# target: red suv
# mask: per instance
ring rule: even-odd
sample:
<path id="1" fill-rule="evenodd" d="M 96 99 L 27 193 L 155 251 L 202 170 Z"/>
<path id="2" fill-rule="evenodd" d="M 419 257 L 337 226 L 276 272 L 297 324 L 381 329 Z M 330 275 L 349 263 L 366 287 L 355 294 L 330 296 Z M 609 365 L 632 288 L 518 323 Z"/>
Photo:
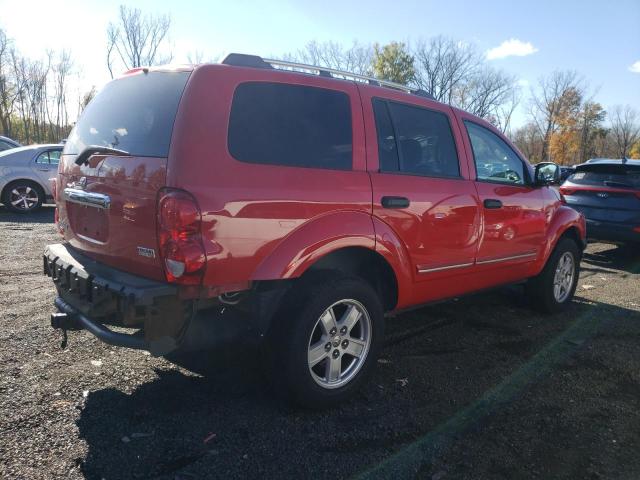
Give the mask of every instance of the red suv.
<path id="1" fill-rule="evenodd" d="M 526 281 L 527 291 L 538 307 L 551 312 L 565 308 L 574 295 L 585 238 L 585 220 L 578 212 L 562 204 L 556 190 L 548 186 L 559 178 L 559 167 L 549 163 L 532 168 L 517 149 L 489 123 L 404 86 L 321 68 L 232 54 L 220 64 L 180 68 L 138 68 L 109 83 L 86 108 L 64 147 L 56 183 L 56 224 L 65 242 L 48 246 L 44 255 L 45 273 L 53 278 L 59 294 L 51 326 L 65 330 L 86 329 L 109 344 L 148 350 L 157 355 L 246 338 L 264 340 L 279 390 L 303 405 L 324 407 L 349 397 L 372 369 L 383 342 L 385 314 L 508 283 Z M 113 331 L 110 326 L 133 328 L 132 334 Z"/>

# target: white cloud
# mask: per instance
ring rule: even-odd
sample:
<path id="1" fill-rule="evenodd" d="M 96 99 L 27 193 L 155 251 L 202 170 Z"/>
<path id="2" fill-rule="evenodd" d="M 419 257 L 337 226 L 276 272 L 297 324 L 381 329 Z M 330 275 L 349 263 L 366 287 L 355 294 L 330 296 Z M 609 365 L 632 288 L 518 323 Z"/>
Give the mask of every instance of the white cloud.
<path id="1" fill-rule="evenodd" d="M 637 61 L 628 67 L 628 70 L 634 73 L 640 73 L 640 60 Z"/>
<path id="2" fill-rule="evenodd" d="M 503 42 L 498 46 L 491 49 L 486 52 L 486 59 L 491 60 L 505 58 L 511 56 L 524 56 L 531 55 L 539 50 L 529 42 L 522 42 L 521 40 L 512 38 Z"/>

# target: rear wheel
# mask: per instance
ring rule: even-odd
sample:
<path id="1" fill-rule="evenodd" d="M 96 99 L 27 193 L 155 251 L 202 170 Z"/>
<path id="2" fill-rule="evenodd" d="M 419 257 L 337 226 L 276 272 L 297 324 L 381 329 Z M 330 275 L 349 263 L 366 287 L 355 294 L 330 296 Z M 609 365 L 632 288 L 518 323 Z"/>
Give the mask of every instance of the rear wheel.
<path id="1" fill-rule="evenodd" d="M 549 313 L 562 311 L 571 303 L 577 284 L 579 275 L 580 251 L 574 241 L 568 238 L 561 238 L 541 273 L 537 277 L 531 278 L 527 284 L 527 292 L 534 307 Z"/>
<path id="2" fill-rule="evenodd" d="M 18 181 L 6 186 L 2 200 L 7 209 L 16 213 L 30 213 L 40 208 L 44 200 L 44 193 L 41 188 L 32 182 L 24 181 Z"/>
<path id="3" fill-rule="evenodd" d="M 382 306 L 375 291 L 362 279 L 351 277 L 343 277 L 323 282 L 317 282 L 304 286 L 295 293 L 296 301 L 285 308 L 276 320 L 277 324 L 271 336 L 271 346 L 275 361 L 272 375 L 277 389 L 298 404 L 313 408 L 327 408 L 344 402 L 355 393 L 373 367 L 382 341 L 384 324 Z"/>

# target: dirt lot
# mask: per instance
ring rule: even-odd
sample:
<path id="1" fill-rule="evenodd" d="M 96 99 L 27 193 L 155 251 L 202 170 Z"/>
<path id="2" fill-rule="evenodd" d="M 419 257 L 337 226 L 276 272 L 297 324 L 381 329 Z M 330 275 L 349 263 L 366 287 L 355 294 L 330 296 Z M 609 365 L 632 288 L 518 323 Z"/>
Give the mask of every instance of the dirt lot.
<path id="1" fill-rule="evenodd" d="M 50 207 L 31 217 L 12 216 L 0 206 L 0 478 L 8 478 L 326 478 L 499 478 L 640 478 L 640 252 L 599 244 L 588 247 L 575 302 L 564 315 L 540 316 L 526 306 L 520 287 L 511 287 L 418 310 L 388 321 L 389 338 L 373 380 L 356 400 L 336 410 L 321 413 L 292 410 L 277 403 L 270 394 L 255 354 L 232 350 L 207 355 L 207 377 L 146 354 L 105 346 L 85 332 L 72 332 L 67 350 L 60 350 L 60 336 L 48 326 L 54 291 L 51 281 L 42 275 L 41 253 L 46 243 L 57 240 Z"/>

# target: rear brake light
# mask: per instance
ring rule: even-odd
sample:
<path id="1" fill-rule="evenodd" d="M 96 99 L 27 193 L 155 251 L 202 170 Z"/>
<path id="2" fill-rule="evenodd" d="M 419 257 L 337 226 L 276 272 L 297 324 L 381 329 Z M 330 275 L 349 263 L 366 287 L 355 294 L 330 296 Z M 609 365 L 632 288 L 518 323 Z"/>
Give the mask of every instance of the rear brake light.
<path id="1" fill-rule="evenodd" d="M 158 205 L 158 235 L 160 255 L 163 261 L 166 279 L 170 282 L 186 285 L 196 285 L 201 283 L 205 271 L 206 257 L 201 236 L 201 215 L 200 210 L 194 198 L 187 192 L 168 188 L 160 191 Z"/>
<path id="2" fill-rule="evenodd" d="M 569 188 L 565 187 L 560 187 L 560 189 L 559 190 L 562 195 L 570 195 L 574 194 L 576 190 L 574 189 Z"/>
<path id="3" fill-rule="evenodd" d="M 640 233 L 640 226 L 636 226 L 638 227 L 634 227 L 633 230 L 635 232 L 636 232 Z"/>

